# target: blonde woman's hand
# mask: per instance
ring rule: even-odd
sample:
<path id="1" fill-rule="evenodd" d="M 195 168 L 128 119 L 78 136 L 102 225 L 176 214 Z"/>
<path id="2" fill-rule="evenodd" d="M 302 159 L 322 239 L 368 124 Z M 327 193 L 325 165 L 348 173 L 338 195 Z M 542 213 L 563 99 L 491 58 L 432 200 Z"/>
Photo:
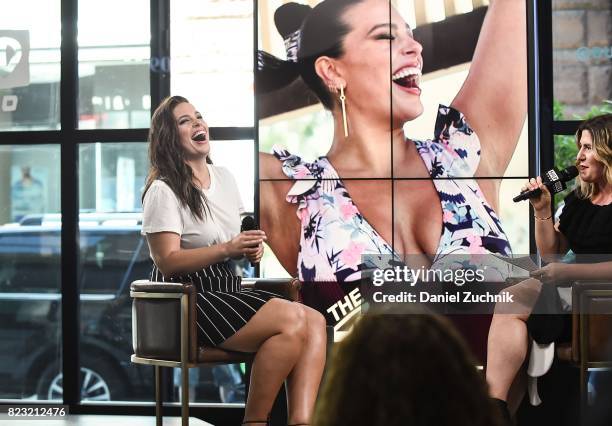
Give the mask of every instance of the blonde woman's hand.
<path id="1" fill-rule="evenodd" d="M 542 217 L 546 217 L 550 215 L 551 196 L 550 192 L 547 187 L 543 184 L 540 175 L 536 178 L 532 178 L 522 187 L 521 192 L 534 190 L 539 188 L 542 192 L 539 196 L 530 198 L 529 200 L 537 216 Z"/>
<path id="2" fill-rule="evenodd" d="M 267 238 L 264 231 L 258 230 L 252 230 L 248 231 L 243 231 L 231 240 L 225 243 L 227 251 L 229 257 L 234 258 L 238 258 L 254 252 Z"/>
<path id="3" fill-rule="evenodd" d="M 547 283 L 551 282 L 559 284 L 563 283 L 563 282 L 573 278 L 572 275 L 572 270 L 575 265 L 569 264 L 561 263 L 553 262 L 555 263 L 550 263 L 543 267 L 539 269 L 535 270 L 530 273 L 530 276 L 539 280 L 544 283 Z"/>

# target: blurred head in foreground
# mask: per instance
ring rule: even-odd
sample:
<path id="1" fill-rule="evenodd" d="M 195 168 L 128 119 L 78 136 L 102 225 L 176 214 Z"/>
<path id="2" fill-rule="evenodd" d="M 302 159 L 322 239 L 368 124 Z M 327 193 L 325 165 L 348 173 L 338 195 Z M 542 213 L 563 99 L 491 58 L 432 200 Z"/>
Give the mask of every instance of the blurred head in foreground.
<path id="1" fill-rule="evenodd" d="M 495 407 L 487 396 L 486 382 L 476 368 L 476 364 L 462 340 L 452 326 L 444 319 L 422 311 L 413 311 L 406 313 L 369 313 L 364 315 L 345 339 L 335 346 L 327 378 L 318 400 L 314 424 L 318 426 L 362 425 L 373 426 L 462 426 L 493 426 L 502 424 Z"/>

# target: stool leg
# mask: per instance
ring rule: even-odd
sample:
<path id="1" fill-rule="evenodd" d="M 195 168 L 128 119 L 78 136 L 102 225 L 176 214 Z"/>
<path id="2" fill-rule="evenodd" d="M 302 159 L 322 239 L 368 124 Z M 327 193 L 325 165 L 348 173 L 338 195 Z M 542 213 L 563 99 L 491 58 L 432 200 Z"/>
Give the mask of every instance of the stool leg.
<path id="1" fill-rule="evenodd" d="M 161 374 L 161 367 L 157 365 L 154 366 L 155 372 L 155 390 L 156 412 L 156 426 L 162 426 L 162 397 Z"/>
<path id="2" fill-rule="evenodd" d="M 588 370 L 585 362 L 581 362 L 580 371 L 580 422 L 586 421 L 586 417 L 588 408 Z"/>
<path id="3" fill-rule="evenodd" d="M 181 408 L 182 426 L 188 426 L 189 412 L 189 368 L 185 366 L 181 367 L 181 372 L 182 384 L 181 389 L 182 393 L 181 398 Z"/>

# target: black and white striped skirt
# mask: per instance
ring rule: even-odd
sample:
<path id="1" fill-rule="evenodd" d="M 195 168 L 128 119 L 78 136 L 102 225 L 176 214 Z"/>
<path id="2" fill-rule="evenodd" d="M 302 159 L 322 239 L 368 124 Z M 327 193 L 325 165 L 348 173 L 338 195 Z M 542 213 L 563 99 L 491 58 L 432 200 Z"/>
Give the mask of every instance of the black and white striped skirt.
<path id="1" fill-rule="evenodd" d="M 157 267 L 153 265 L 150 280 L 160 282 L 170 282 L 193 283 L 197 290 L 196 308 L 199 344 L 206 346 L 217 346 L 234 334 L 251 319 L 256 312 L 269 300 L 280 296 L 263 290 L 241 289 L 241 277 L 234 275 L 228 262 L 208 266 L 197 272 L 171 278 L 164 277 Z"/>

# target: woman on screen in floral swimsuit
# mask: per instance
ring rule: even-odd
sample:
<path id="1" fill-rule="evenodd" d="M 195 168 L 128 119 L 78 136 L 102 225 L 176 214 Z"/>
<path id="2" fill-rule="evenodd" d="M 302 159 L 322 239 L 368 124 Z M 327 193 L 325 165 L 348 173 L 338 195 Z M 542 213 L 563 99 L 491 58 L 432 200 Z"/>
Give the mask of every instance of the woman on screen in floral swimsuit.
<path id="1" fill-rule="evenodd" d="M 297 39 L 296 61 L 286 65 L 299 75 L 331 113 L 334 121 L 334 138 L 329 152 L 312 163 L 305 162 L 298 156 L 277 146 L 272 154 L 260 153 L 260 206 L 262 229 L 266 230 L 270 247 L 286 270 L 306 283 L 303 289 L 306 303 L 322 308 L 343 296 L 352 283 L 359 280 L 363 269 L 362 254 L 382 254 L 423 255 L 429 265 L 449 253 L 487 253 L 512 254 L 496 213 L 499 205 L 499 179 L 504 173 L 515 149 L 527 111 L 526 17 L 525 0 L 491 0 L 467 79 L 448 107 L 440 104 L 432 140 L 414 141 L 404 135 L 404 124 L 422 115 L 420 79 L 423 64 L 422 47 L 412 36 L 412 30 L 387 0 L 325 0 L 310 11 L 294 34 Z"/>

